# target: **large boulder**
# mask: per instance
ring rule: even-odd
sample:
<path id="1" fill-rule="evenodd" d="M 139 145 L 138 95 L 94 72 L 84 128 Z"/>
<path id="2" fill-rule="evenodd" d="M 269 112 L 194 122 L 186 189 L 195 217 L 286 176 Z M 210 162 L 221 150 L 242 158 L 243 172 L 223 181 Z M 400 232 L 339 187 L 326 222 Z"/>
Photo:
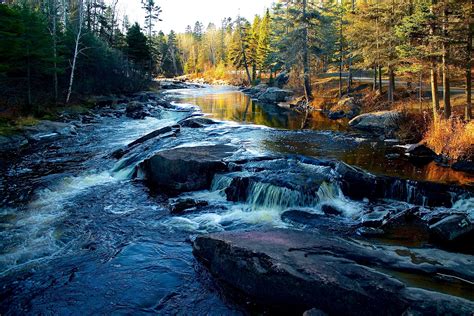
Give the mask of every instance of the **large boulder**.
<path id="1" fill-rule="evenodd" d="M 461 238 L 465 238 L 470 235 L 474 235 L 474 224 L 470 218 L 466 215 L 460 215 L 454 214 L 444 218 L 430 226 L 430 230 L 438 240 L 445 242 L 451 242 Z"/>
<path id="2" fill-rule="evenodd" d="M 26 138 L 32 142 L 43 142 L 52 141 L 56 140 L 60 138 L 72 136 L 77 134 L 76 128 L 72 125 L 67 123 L 60 122 L 56 122 L 44 120 L 33 126 L 29 126 L 23 129 L 23 133 Z"/>
<path id="3" fill-rule="evenodd" d="M 143 119 L 151 114 L 148 112 L 146 104 L 141 102 L 136 101 L 132 101 L 127 105 L 126 110 L 126 116 L 133 119 Z"/>
<path id="4" fill-rule="evenodd" d="M 272 88 L 269 88 L 258 97 L 258 101 L 266 103 L 278 103 L 286 101 L 287 98 L 292 95 L 291 91 L 278 88 L 274 87 L 270 87 Z"/>
<path id="5" fill-rule="evenodd" d="M 401 113 L 397 111 L 381 111 L 377 112 L 368 113 L 357 116 L 350 121 L 349 124 L 353 128 L 369 132 L 375 134 L 380 135 L 384 135 L 388 137 L 393 137 L 398 129 L 399 127 L 399 122 L 401 118 Z"/>
<path id="6" fill-rule="evenodd" d="M 157 189 L 165 191 L 178 192 L 184 192 L 207 189 L 210 187 L 213 178 L 216 173 L 227 171 L 227 166 L 223 159 L 230 157 L 237 149 L 236 147 L 227 145 L 210 145 L 208 146 L 186 147 L 180 147 L 159 152 L 154 155 L 140 164 L 140 168 L 151 185 Z"/>
<path id="7" fill-rule="evenodd" d="M 414 249 L 397 246 L 379 246 L 342 238 L 317 231 L 311 233 L 289 230 L 270 230 L 263 231 L 221 233 L 197 237 L 193 246 L 195 256 L 221 281 L 261 304 L 280 313 L 302 314 L 306 310 L 316 308 L 330 315 L 401 315 L 408 311 L 412 314 L 444 314 L 471 315 L 474 308 L 473 302 L 460 298 L 410 287 L 390 275 L 398 271 L 412 275 L 425 275 L 429 279 L 439 274 L 456 276 L 465 280 L 474 280 L 474 265 L 469 255 L 453 255 L 444 251 L 429 249 Z M 466 281 L 464 294 L 468 297 L 473 285 Z M 458 282 L 452 277 L 452 284 Z"/>
<path id="8" fill-rule="evenodd" d="M 360 114 L 361 108 L 361 102 L 360 98 L 350 97 L 345 97 L 338 102 L 338 104 L 331 109 L 328 114 L 328 118 L 335 120 L 343 118 L 347 118 L 351 119 L 355 117 Z"/>

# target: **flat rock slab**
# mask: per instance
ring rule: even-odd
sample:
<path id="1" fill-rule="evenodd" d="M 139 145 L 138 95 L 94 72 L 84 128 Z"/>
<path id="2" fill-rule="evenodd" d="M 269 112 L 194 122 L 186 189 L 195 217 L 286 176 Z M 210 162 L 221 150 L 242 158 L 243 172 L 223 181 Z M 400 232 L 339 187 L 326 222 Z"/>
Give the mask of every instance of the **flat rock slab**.
<path id="1" fill-rule="evenodd" d="M 463 278 L 467 284 L 473 281 L 474 267 L 472 256 L 456 255 L 433 249 L 413 249 L 391 246 L 377 246 L 318 232 L 312 233 L 290 230 L 270 230 L 266 231 L 221 233 L 198 237 L 194 243 L 194 254 L 209 268 L 212 273 L 227 284 L 262 304 L 276 310 L 296 314 L 315 308 L 331 315 L 400 315 L 406 312 L 410 314 L 442 314 L 471 315 L 474 310 L 474 303 L 466 299 L 410 287 L 390 275 L 389 271 L 410 273 L 417 275 L 434 276 L 438 274 L 451 275 L 458 280 Z"/>
<path id="2" fill-rule="evenodd" d="M 169 150 L 162 151 L 155 154 L 141 164 L 141 169 L 145 172 L 146 178 L 153 186 L 160 190 L 180 192 L 186 192 L 207 189 L 210 187 L 213 178 L 216 173 L 227 171 L 227 165 L 223 159 L 230 157 L 239 148 L 228 145 L 218 144 L 216 145 L 189 147 L 180 147 Z"/>

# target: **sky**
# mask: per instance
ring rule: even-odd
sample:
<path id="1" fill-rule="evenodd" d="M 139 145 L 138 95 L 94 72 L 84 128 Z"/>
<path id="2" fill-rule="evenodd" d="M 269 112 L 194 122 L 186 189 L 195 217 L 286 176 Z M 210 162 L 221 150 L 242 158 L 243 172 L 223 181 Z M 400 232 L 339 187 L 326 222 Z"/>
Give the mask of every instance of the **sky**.
<path id="1" fill-rule="evenodd" d="M 219 25 L 221 20 L 225 17 L 230 17 L 235 18 L 238 14 L 240 9 L 240 15 L 252 21 L 255 14 L 263 14 L 266 8 L 270 8 L 271 4 L 274 0 L 155 0 L 157 4 L 161 6 L 163 12 L 161 17 L 163 21 L 158 23 L 155 27 L 156 31 L 161 30 L 167 33 L 171 30 L 178 32 L 184 32 L 186 25 L 193 25 L 198 20 L 203 23 L 205 27 L 211 22 Z M 143 26 L 144 16 L 144 12 L 141 8 L 141 0 L 119 0 L 120 15 L 128 15 L 131 23 L 138 22 Z"/>

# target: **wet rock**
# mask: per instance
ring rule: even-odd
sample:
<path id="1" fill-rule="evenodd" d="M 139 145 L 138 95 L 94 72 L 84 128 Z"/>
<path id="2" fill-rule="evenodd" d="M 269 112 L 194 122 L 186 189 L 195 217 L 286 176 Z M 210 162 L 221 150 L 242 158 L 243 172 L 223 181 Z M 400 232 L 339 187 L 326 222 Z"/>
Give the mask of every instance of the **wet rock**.
<path id="1" fill-rule="evenodd" d="M 385 235 L 385 231 L 379 228 L 369 227 L 361 227 L 356 230 L 356 234 L 363 237 L 373 238 L 376 237 L 381 237 Z"/>
<path id="2" fill-rule="evenodd" d="M 399 122 L 401 117 L 401 113 L 397 111 L 382 111 L 378 112 L 368 113 L 357 116 L 350 121 L 349 124 L 353 128 L 369 132 L 375 134 L 379 135 L 381 134 L 387 137 L 393 137 L 395 133 L 399 127 Z"/>
<path id="3" fill-rule="evenodd" d="M 213 178 L 216 173 L 223 172 L 227 170 L 226 164 L 223 159 L 230 157 L 237 149 L 236 147 L 227 145 L 211 145 L 207 146 L 187 147 L 176 148 L 159 152 L 143 162 L 140 166 L 145 175 L 145 177 L 154 188 L 165 191 L 178 192 L 184 192 L 207 189 L 209 188 Z"/>
<path id="4" fill-rule="evenodd" d="M 427 163 L 434 160 L 437 156 L 437 154 L 432 150 L 425 145 L 420 143 L 416 144 L 413 144 L 408 147 L 405 152 L 405 156 L 406 155 L 412 160 L 416 162 L 423 163 Z"/>
<path id="5" fill-rule="evenodd" d="M 390 217 L 379 227 L 385 231 L 387 238 L 404 242 L 415 243 L 425 242 L 429 240 L 430 237 L 429 224 L 421 218 L 418 213 L 419 209 L 417 206 L 403 211 Z"/>
<path id="6" fill-rule="evenodd" d="M 272 88 L 269 88 L 258 97 L 259 102 L 270 103 L 277 103 L 286 101 L 286 98 L 292 95 L 292 92 L 288 90 L 284 90 L 279 88 L 274 87 L 270 87 Z"/>
<path id="7" fill-rule="evenodd" d="M 456 214 L 447 217 L 437 222 L 429 227 L 430 231 L 434 234 L 435 237 L 441 241 L 446 241 L 450 242 L 467 236 L 474 233 L 474 224 L 468 216 L 464 215 L 456 215 Z"/>
<path id="8" fill-rule="evenodd" d="M 0 135 L 0 152 L 2 152 L 20 149 L 22 147 L 27 145 L 28 141 L 25 137 L 21 135 L 17 135 L 3 136 Z"/>
<path id="9" fill-rule="evenodd" d="M 148 112 L 146 104 L 136 101 L 132 101 L 127 105 L 126 110 L 126 116 L 133 119 L 143 119 L 151 114 Z"/>
<path id="10" fill-rule="evenodd" d="M 474 174 L 474 163 L 473 161 L 461 160 L 456 162 L 450 167 L 455 170 L 469 173 Z"/>
<path id="11" fill-rule="evenodd" d="M 132 147 L 145 142 L 151 139 L 159 137 L 175 135 L 180 132 L 180 127 L 179 125 L 175 125 L 173 126 L 167 126 L 152 132 L 132 142 L 132 143 L 128 144 L 128 147 Z"/>
<path id="12" fill-rule="evenodd" d="M 470 280 L 474 271 L 470 256 L 462 255 L 457 256 L 454 263 L 451 254 L 442 251 L 423 249 L 410 249 L 402 247 L 379 246 L 346 239 L 317 231 L 309 233 L 289 230 L 270 230 L 264 231 L 223 233 L 197 237 L 193 245 L 193 253 L 217 278 L 258 302 L 282 313 L 302 313 L 307 310 L 315 308 L 331 315 L 401 315 L 408 309 L 414 313 L 432 310 L 469 316 L 474 307 L 474 303 L 467 300 L 439 293 L 433 293 L 409 287 L 387 274 L 380 272 L 379 267 L 385 271 L 409 271 L 415 274 L 432 276 L 442 272 Z M 447 305 L 439 306 L 440 301 L 451 302 Z"/>
<path id="13" fill-rule="evenodd" d="M 206 201 L 201 201 L 193 199 L 180 199 L 176 201 L 171 202 L 170 211 L 173 214 L 181 214 L 185 212 L 193 211 L 198 209 L 209 205 L 210 204 Z"/>
<path id="14" fill-rule="evenodd" d="M 351 97 L 345 97 L 338 102 L 338 104 L 329 111 L 328 116 L 330 119 L 335 120 L 345 118 L 351 119 L 355 117 L 360 114 L 361 110 L 361 101 L 359 98 Z"/>
<path id="15" fill-rule="evenodd" d="M 203 117 L 192 117 L 183 120 L 177 123 L 183 127 L 194 128 L 202 128 L 209 125 L 217 124 L 217 122 L 211 119 Z"/>
<path id="16" fill-rule="evenodd" d="M 73 136 L 77 134 L 76 128 L 72 125 L 67 123 L 48 121 L 41 121 L 36 125 L 27 127 L 23 129 L 23 133 L 26 138 L 31 142 L 44 142 L 53 141 L 64 137 L 68 137 Z"/>
<path id="17" fill-rule="evenodd" d="M 313 308 L 313 309 L 308 310 L 303 313 L 303 316 L 326 316 L 327 314 L 322 311 L 318 309 Z"/>
<path id="18" fill-rule="evenodd" d="M 332 216 L 340 216 L 344 213 L 333 205 L 325 204 L 324 204 L 321 206 L 321 210 L 325 215 Z"/>
<path id="19" fill-rule="evenodd" d="M 382 225 L 388 217 L 389 217 L 390 213 L 389 211 L 373 211 L 363 215 L 361 219 L 361 224 L 367 227 L 378 227 Z"/>

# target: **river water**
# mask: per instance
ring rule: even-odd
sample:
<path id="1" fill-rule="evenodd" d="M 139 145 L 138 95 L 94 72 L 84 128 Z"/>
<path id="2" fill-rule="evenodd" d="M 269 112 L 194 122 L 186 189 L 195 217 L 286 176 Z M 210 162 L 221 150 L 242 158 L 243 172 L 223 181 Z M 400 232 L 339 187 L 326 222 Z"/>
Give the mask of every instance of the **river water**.
<path id="1" fill-rule="evenodd" d="M 402 158 L 390 159 L 385 156 L 394 152 L 392 145 L 349 130 L 341 123 L 327 120 L 317 111 L 306 120 L 304 115 L 274 106 L 258 104 L 234 89 L 226 87 L 209 87 L 204 89 L 177 90 L 165 92 L 166 97 L 178 104 L 177 109 L 161 110 L 158 115 L 140 121 L 105 112 L 93 123 L 80 125 L 77 136 L 46 145 L 39 145 L 23 152 L 20 157 L 3 157 L 1 161 L 2 175 L 0 179 L 0 314 L 143 314 L 147 313 L 176 314 L 243 314 L 246 308 L 228 299 L 192 256 L 191 240 L 196 234 L 234 229 L 268 227 L 289 227 L 280 217 L 287 205 L 277 199 L 240 203 L 227 202 L 222 192 L 228 180 L 224 176 L 216 177 L 211 190 L 189 193 L 182 195 L 209 201 L 212 207 L 205 212 L 179 216 L 170 216 L 168 196 L 151 191 L 140 181 L 131 178 L 132 170 L 143 156 L 132 164 L 110 158 L 113 151 L 156 129 L 170 125 L 198 111 L 226 123 L 200 131 L 185 131 L 182 136 L 167 141 L 163 147 L 193 146 L 216 141 L 242 145 L 251 155 L 291 154 L 338 159 L 375 173 L 400 176 L 418 180 L 434 180 L 471 187 L 473 178 L 432 164 L 417 166 Z M 320 198 L 330 200 L 344 210 L 347 222 L 357 219 L 367 205 L 342 197 L 336 188 L 328 188 L 319 193 Z M 268 188 L 256 188 L 256 194 L 277 195 Z M 405 202 L 391 201 L 390 207 L 406 206 Z"/>

